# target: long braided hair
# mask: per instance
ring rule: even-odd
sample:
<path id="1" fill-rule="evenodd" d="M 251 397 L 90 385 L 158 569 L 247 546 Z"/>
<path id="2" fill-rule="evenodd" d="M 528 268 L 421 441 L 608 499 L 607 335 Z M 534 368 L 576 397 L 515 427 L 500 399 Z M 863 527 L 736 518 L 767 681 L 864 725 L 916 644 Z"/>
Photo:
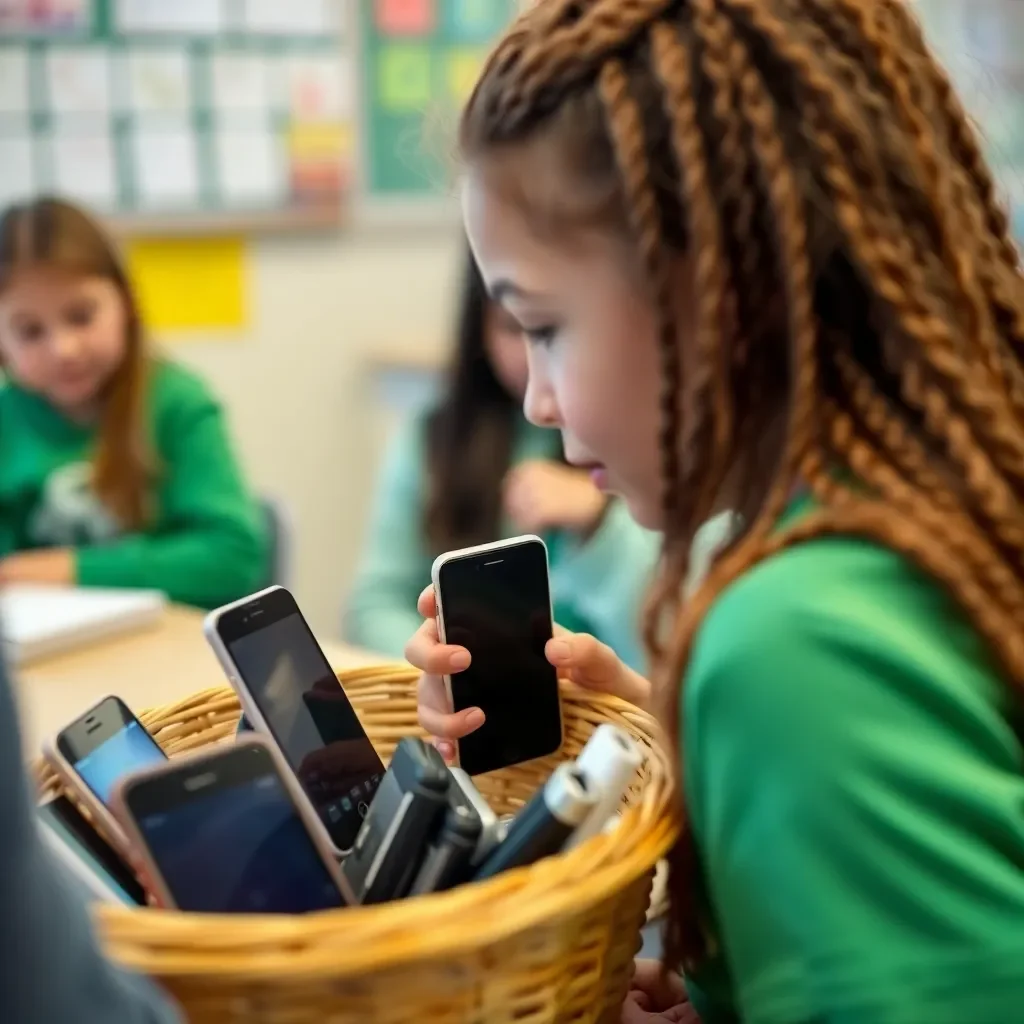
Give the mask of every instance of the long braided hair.
<path id="1" fill-rule="evenodd" d="M 466 161 L 495 167 L 539 233 L 596 225 L 629 232 L 660 317 L 665 545 L 662 571 L 648 606 L 647 635 L 656 686 L 672 736 L 678 736 L 678 689 L 698 625 L 722 589 L 761 560 L 795 543 L 835 532 L 866 537 L 902 553 L 947 590 L 987 643 L 1010 685 L 1024 688 L 1024 519 L 1019 512 L 1024 480 L 1024 289 L 1009 224 L 965 113 L 902 0 L 540 0 L 496 46 L 463 116 L 461 144 Z M 696 854 L 684 823 L 673 859 L 669 961 L 689 963 L 708 951 L 696 898 Z M 685 605 L 680 597 L 693 536 L 728 482 L 745 528 Z M 672 295 L 680 253 L 692 268 L 696 329 L 681 343 Z M 816 499 L 815 510 L 783 529 L 777 522 L 795 488 L 806 488 Z M 771 452 L 758 443 L 781 420 L 783 441 Z M 538 161 L 532 181 L 514 181 L 523 159 Z"/>

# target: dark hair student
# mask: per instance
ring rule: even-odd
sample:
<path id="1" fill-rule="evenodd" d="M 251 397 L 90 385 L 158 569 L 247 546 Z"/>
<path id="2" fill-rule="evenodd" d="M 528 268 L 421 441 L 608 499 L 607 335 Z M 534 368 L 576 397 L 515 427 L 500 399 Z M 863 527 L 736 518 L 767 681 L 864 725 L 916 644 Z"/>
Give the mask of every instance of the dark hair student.
<path id="1" fill-rule="evenodd" d="M 521 412 L 526 386 L 526 349 L 520 327 L 500 305 L 489 298 L 473 256 L 466 252 L 453 352 L 441 394 L 429 408 L 412 416 L 393 442 L 381 474 L 362 562 L 349 601 L 345 632 L 352 642 L 398 657 L 417 622 L 416 598 L 429 577 L 433 558 L 445 551 L 527 533 L 542 534 L 548 546 L 555 620 L 566 629 L 588 633 L 614 645 L 628 661 L 639 661 L 640 597 L 651 576 L 657 549 L 656 537 L 633 522 L 621 503 L 603 494 L 587 472 L 565 464 L 559 433 L 530 425 Z"/>

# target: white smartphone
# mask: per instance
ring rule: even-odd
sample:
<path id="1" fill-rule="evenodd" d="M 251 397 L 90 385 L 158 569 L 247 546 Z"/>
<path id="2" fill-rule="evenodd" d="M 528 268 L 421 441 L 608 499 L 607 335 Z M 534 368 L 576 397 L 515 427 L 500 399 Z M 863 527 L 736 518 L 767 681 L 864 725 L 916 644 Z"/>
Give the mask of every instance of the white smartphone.
<path id="1" fill-rule="evenodd" d="M 116 783 L 123 776 L 143 768 L 166 761 L 166 755 L 127 705 L 116 696 L 107 696 L 43 744 L 44 757 L 92 815 L 96 828 L 113 845 L 123 848 L 125 839 L 122 829 L 110 811 L 110 800 Z"/>
<path id="2" fill-rule="evenodd" d="M 480 729 L 457 742 L 458 765 L 472 776 L 552 754 L 560 748 L 564 736 L 557 673 L 545 657 L 545 646 L 552 636 L 553 627 L 546 544 L 537 536 L 522 536 L 511 539 L 443 554 L 433 564 L 432 577 L 437 607 L 437 624 L 441 642 L 466 647 L 473 658 L 470 668 L 443 680 L 454 711 L 480 706 L 487 720 Z"/>
<path id="3" fill-rule="evenodd" d="M 277 585 L 210 613 L 204 624 L 204 634 L 216 654 L 254 729 L 268 737 L 287 762 L 326 830 L 338 856 L 350 852 L 385 769 L 327 659 L 289 591 Z"/>
<path id="4" fill-rule="evenodd" d="M 325 833 L 284 762 L 265 738 L 252 736 L 227 747 L 215 747 L 127 777 L 117 787 L 112 802 L 142 866 L 145 879 L 163 905 L 193 912 L 298 914 L 341 907 L 353 903 Z"/>

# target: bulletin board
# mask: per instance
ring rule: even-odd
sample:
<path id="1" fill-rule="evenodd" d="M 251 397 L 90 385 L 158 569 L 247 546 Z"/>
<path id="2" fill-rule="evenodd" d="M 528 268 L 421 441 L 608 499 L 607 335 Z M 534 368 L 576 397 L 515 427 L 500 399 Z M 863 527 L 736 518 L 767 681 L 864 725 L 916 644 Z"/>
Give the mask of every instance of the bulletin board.
<path id="1" fill-rule="evenodd" d="M 472 90 L 489 49 L 521 8 L 522 0 L 361 0 L 361 137 L 364 189 L 370 199 L 409 199 L 437 197 L 451 191 L 454 132 L 460 110 Z"/>
<path id="2" fill-rule="evenodd" d="M 56 193 L 85 204 L 118 225 L 135 225 L 140 233 L 237 230 L 337 224 L 343 214 L 354 173 L 355 66 L 341 0 L 0 0 L 0 205 L 42 193 Z"/>

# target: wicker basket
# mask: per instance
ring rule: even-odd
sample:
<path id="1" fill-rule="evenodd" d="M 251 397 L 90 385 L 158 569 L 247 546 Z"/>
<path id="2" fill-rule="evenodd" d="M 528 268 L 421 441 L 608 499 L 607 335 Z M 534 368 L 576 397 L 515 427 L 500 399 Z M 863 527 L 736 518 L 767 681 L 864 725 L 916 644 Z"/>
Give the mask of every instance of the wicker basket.
<path id="1" fill-rule="evenodd" d="M 624 727 L 649 750 L 646 764 L 630 794 L 622 826 L 562 856 L 447 893 L 373 907 L 342 910 L 298 917 L 196 915 L 160 910 L 100 906 L 97 920 L 106 948 L 116 961 L 157 978 L 178 1000 L 192 1024 L 363 1024 L 472 1022 L 478 1024 L 618 1021 L 648 904 L 653 868 L 674 838 L 669 761 L 655 740 L 657 729 L 650 716 L 617 699 L 562 685 L 566 740 L 562 754 L 476 779 L 494 809 L 503 814 L 522 806 L 560 758 L 574 755 L 597 725 L 608 720 Z M 400 737 L 421 733 L 416 723 L 415 674 L 407 667 L 387 666 L 341 673 L 340 679 L 381 756 L 387 761 Z M 170 755 L 232 737 L 240 711 L 233 692 L 217 688 L 140 717 Z M 51 773 L 43 773 L 46 788 L 59 785 Z"/>

